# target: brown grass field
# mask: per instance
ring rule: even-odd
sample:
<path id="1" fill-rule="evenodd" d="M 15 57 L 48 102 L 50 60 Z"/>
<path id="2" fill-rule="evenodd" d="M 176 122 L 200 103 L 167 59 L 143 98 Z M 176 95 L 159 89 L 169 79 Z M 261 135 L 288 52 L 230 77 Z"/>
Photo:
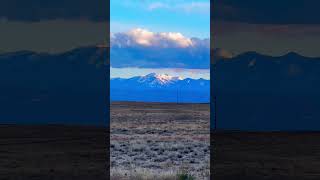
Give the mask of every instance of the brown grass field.
<path id="1" fill-rule="evenodd" d="M 320 180 L 320 132 L 229 132 L 225 131 L 211 132 L 211 139 L 209 132 L 209 106 L 205 104 L 170 104 L 148 103 L 128 103 L 118 102 L 111 105 L 111 145 L 110 150 L 111 178 L 109 178 L 108 166 L 106 162 L 109 153 L 106 141 L 107 132 L 105 128 L 78 126 L 38 125 L 40 126 L 20 125 L 0 125 L 0 180 L 96 180 L 112 179 L 117 180 L 136 179 L 147 180 L 151 179 L 160 180 L 179 180 L 180 175 L 190 174 L 195 179 L 209 179 L 209 167 L 212 171 L 212 179 L 218 180 Z M 210 156 L 209 145 L 210 138 L 214 148 Z M 213 162 L 213 166 L 208 165 L 210 157 Z"/>
<path id="2" fill-rule="evenodd" d="M 209 179 L 210 173 L 210 134 L 209 127 L 210 117 L 209 104 L 186 104 L 164 103 L 152 103 L 116 102 L 111 104 L 111 164 L 111 179 L 178 179 L 179 174 L 186 174 L 198 179 Z"/>

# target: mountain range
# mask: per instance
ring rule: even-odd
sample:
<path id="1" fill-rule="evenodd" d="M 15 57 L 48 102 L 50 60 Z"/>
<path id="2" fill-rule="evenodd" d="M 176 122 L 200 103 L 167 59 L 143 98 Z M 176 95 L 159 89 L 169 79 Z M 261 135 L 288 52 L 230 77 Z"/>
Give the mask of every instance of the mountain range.
<path id="1" fill-rule="evenodd" d="M 202 79 L 195 80 L 154 74 L 126 79 L 116 78 L 110 80 L 111 100 L 116 100 L 176 102 L 208 102 L 209 85 L 211 82 L 212 112 L 212 117 L 217 117 L 217 128 L 221 129 L 254 130 L 320 130 L 320 58 L 305 57 L 295 53 L 290 53 L 276 57 L 264 55 L 254 52 L 247 52 L 236 56 L 223 52 L 219 58 L 214 60 L 211 66 L 211 73 L 210 82 Z M 56 54 L 40 53 L 24 51 L 0 54 L 0 82 L 1 86 L 0 93 L 0 123 L 7 123 L 14 122 L 28 123 L 32 122 L 37 123 L 104 123 L 106 105 L 109 101 L 107 94 L 109 89 L 108 79 L 109 67 L 104 61 L 107 57 L 107 52 L 95 47 L 82 47 L 64 53 Z"/>
<path id="2" fill-rule="evenodd" d="M 108 111 L 106 111 L 108 100 L 108 78 L 109 69 L 105 62 L 106 58 L 106 51 L 93 46 L 94 47 L 84 47 L 57 54 L 40 53 L 29 51 L 23 51 L 0 54 L 0 82 L 1 86 L 0 91 L 0 123 L 25 123 L 30 124 L 35 123 L 74 124 L 106 125 L 105 116 Z"/>
<path id="3" fill-rule="evenodd" d="M 320 130 L 320 58 L 305 57 L 296 53 L 292 52 L 276 57 L 264 55 L 254 52 L 247 52 L 239 55 L 225 58 L 221 57 L 215 60 L 211 65 L 212 97 L 215 101 L 217 128 L 224 129 L 249 130 Z"/>
<path id="4" fill-rule="evenodd" d="M 210 81 L 200 78 L 201 79 L 196 79 L 176 77 L 170 76 L 166 74 L 161 74 L 151 73 L 144 76 L 138 76 L 126 79 L 122 78 L 112 78 L 110 81 L 110 97 L 112 101 L 132 101 L 155 102 L 176 102 L 181 103 L 185 102 L 200 103 L 208 103 L 210 100 Z"/>
<path id="5" fill-rule="evenodd" d="M 224 91 L 249 92 L 272 92 L 289 94 L 287 93 L 318 93 L 320 89 L 320 58 L 315 58 L 305 57 L 295 53 L 291 52 L 282 56 L 274 57 L 272 56 L 262 55 L 255 52 L 247 52 L 231 58 L 222 58 L 212 65 L 212 78 L 216 79 L 215 84 L 216 87 Z"/>

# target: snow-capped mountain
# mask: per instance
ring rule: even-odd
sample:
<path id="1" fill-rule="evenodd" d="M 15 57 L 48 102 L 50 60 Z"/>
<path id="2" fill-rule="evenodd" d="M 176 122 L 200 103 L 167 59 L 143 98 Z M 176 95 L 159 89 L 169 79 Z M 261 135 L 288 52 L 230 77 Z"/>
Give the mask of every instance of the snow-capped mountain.
<path id="1" fill-rule="evenodd" d="M 174 77 L 167 74 L 162 74 L 150 73 L 152 74 L 147 74 L 149 75 L 139 77 L 138 83 L 144 83 L 149 84 L 150 87 L 161 86 L 168 86 L 173 84 L 180 80 L 184 80 L 180 77 Z"/>
<path id="2" fill-rule="evenodd" d="M 184 79 L 180 77 L 176 77 L 165 74 L 160 74 L 153 73 L 143 76 L 138 76 L 126 79 L 122 78 L 115 78 L 111 79 L 110 83 L 111 91 L 111 100 L 118 101 L 116 100 L 129 101 L 144 101 L 167 102 L 209 102 L 210 92 L 210 81 L 203 79 L 194 79 L 188 78 Z"/>
<path id="3" fill-rule="evenodd" d="M 111 88 L 120 88 L 127 87 L 133 89 L 131 88 L 143 89 L 147 88 L 152 89 L 156 88 L 167 89 L 183 89 L 187 90 L 199 89 L 203 89 L 207 88 L 209 91 L 210 82 L 209 80 L 203 79 L 202 78 L 198 79 L 184 78 L 171 76 L 167 74 L 162 74 L 150 73 L 150 74 L 143 76 L 138 76 L 126 79 L 122 78 L 112 78 L 111 81 Z"/>

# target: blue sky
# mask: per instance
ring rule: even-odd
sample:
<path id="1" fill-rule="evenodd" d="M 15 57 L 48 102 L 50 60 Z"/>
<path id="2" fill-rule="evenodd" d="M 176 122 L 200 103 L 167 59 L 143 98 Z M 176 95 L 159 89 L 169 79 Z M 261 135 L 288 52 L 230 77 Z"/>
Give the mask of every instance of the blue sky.
<path id="1" fill-rule="evenodd" d="M 204 65 L 209 64 L 210 58 L 208 58 L 209 52 L 206 39 L 210 38 L 210 0 L 116 0 L 110 0 L 110 11 L 111 15 L 110 19 L 111 33 L 116 34 L 111 41 L 111 44 L 118 46 L 117 50 L 111 48 L 111 65 L 118 65 L 111 68 L 111 78 L 116 77 L 130 77 L 140 75 L 144 75 L 154 72 L 161 74 L 165 73 L 171 75 L 185 78 L 189 77 L 197 79 L 202 78 L 209 79 L 209 69 L 203 69 Z M 156 49 L 160 49 L 154 54 L 160 57 L 155 57 L 150 54 L 150 48 L 152 53 Z M 199 52 L 199 56 L 195 55 L 194 57 L 188 56 L 194 52 Z M 193 61 L 199 61 L 196 66 L 191 65 Z M 160 67 L 154 67 L 154 64 L 160 64 Z M 190 38 L 198 38 L 198 40 L 193 40 Z M 173 53 L 172 49 L 178 49 Z M 132 42 L 129 45 L 125 42 Z M 151 58 L 149 61 L 146 57 Z M 198 50 L 203 48 L 206 50 Z M 127 65 L 129 67 L 122 67 Z M 187 67 L 185 69 L 180 67 Z"/>
<path id="2" fill-rule="evenodd" d="M 144 28 L 154 32 L 179 32 L 188 37 L 209 38 L 210 30 L 210 0 L 140 0 L 110 0 L 111 9 L 110 7 L 111 18 L 111 32 L 123 32 L 135 28 Z"/>

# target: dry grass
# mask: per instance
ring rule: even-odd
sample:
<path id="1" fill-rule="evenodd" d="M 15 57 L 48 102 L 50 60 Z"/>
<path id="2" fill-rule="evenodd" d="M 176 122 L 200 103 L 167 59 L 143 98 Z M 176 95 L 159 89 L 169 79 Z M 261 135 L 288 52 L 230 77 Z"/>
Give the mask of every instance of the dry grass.
<path id="1" fill-rule="evenodd" d="M 186 172 L 180 171 L 172 171 L 154 170 L 143 168 L 135 167 L 131 169 L 133 170 L 117 169 L 113 168 L 110 173 L 110 178 L 113 180 L 181 180 L 182 175 L 186 175 L 190 177 L 193 177 L 190 175 L 186 174 Z"/>
<path id="2" fill-rule="evenodd" d="M 205 104 L 174 104 L 152 103 L 112 103 L 111 108 L 111 171 L 114 177 L 119 177 L 123 178 L 130 177 L 141 177 L 153 179 L 179 179 L 178 174 L 183 171 L 198 179 L 209 179 L 210 150 L 209 113 L 209 105 Z"/>

